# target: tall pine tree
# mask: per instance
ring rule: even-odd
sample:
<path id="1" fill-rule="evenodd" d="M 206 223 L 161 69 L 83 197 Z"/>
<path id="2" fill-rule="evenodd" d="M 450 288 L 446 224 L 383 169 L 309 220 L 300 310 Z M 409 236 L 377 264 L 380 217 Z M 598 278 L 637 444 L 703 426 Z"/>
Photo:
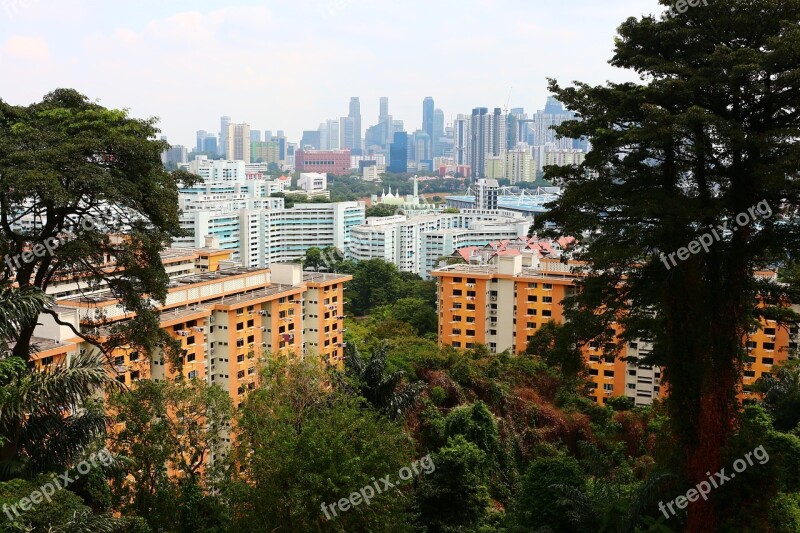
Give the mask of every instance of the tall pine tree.
<path id="1" fill-rule="evenodd" d="M 783 287 L 756 279 L 755 270 L 793 262 L 800 246 L 797 214 L 800 159 L 800 0 L 708 0 L 673 16 L 651 16 L 628 20 L 621 24 L 611 65 L 638 72 L 642 82 L 565 88 L 551 80 L 551 91 L 581 118 L 561 126 L 560 133 L 573 138 L 587 136 L 593 147 L 582 168 L 548 168 L 547 179 L 565 179 L 565 193 L 542 223 L 555 222 L 559 232 L 582 238 L 576 255 L 592 264 L 592 271 L 569 313 L 574 318 L 591 314 L 605 334 L 611 321 L 621 322 L 629 339 L 652 339 L 654 347 L 651 364 L 663 365 L 674 434 L 680 447 L 676 458 L 689 488 L 723 466 L 721 452 L 736 425 L 738 410 L 736 395 L 740 387 L 747 334 L 763 315 L 792 321 L 795 317 L 779 310 Z M 724 508 L 712 500 L 695 502 L 689 508 L 689 531 L 713 530 Z M 706 234 L 714 241 L 697 253 L 676 253 Z M 750 220 L 740 227 L 736 217 L 744 212 Z M 735 232 L 718 229 L 725 224 Z"/>

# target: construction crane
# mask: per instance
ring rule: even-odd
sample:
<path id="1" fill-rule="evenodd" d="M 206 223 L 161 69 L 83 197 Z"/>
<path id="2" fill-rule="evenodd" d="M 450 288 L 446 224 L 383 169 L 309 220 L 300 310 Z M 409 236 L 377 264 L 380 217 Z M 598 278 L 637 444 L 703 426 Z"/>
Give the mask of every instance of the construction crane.
<path id="1" fill-rule="evenodd" d="M 503 109 L 504 113 L 504 114 L 508 115 L 509 111 L 509 107 L 511 95 L 513 90 L 513 86 L 511 86 L 509 90 L 508 96 L 505 105 Z"/>

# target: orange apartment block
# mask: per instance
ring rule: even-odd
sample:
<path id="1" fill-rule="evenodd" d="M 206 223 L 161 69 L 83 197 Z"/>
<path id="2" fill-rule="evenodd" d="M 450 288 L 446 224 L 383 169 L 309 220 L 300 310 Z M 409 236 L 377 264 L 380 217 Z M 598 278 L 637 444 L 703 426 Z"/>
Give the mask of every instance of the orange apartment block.
<path id="1" fill-rule="evenodd" d="M 117 348 L 110 355 L 109 371 L 115 378 L 129 386 L 141 379 L 174 379 L 180 372 L 184 377 L 200 379 L 228 390 L 234 404 L 239 404 L 248 390 L 255 388 L 258 382 L 258 368 L 267 356 L 302 356 L 308 353 L 319 353 L 333 364 L 340 363 L 343 353 L 344 283 L 352 278 L 345 275 L 304 273 L 298 264 L 277 264 L 268 269 L 235 267 L 230 261 L 230 252 L 206 249 L 167 249 L 161 256 L 170 279 L 166 303 L 160 307 L 161 327 L 182 343 L 181 360 L 178 366 L 170 364 L 161 353 L 141 354 L 130 347 Z M 113 325 L 132 318 L 105 287 L 88 288 L 78 280 L 62 280 L 48 291 L 56 300 L 55 309 L 62 321 L 72 324 L 77 330 L 102 342 L 108 336 Z M 42 315 L 34 339 L 38 349 L 33 359 L 41 366 L 57 364 L 77 353 L 96 349 L 75 335 L 69 327 L 58 325 L 47 315 Z"/>
<path id="2" fill-rule="evenodd" d="M 549 321 L 563 323 L 562 300 L 576 291 L 576 276 L 570 272 L 570 265 L 561 263 L 558 259 L 542 259 L 533 267 L 523 267 L 524 257 L 517 255 L 495 257 L 496 263 L 482 265 L 456 264 L 433 271 L 431 275 L 438 280 L 439 344 L 467 349 L 482 343 L 496 354 L 508 350 L 518 354 L 526 349 L 528 342 L 537 330 Z M 637 365 L 635 361 L 651 353 L 652 345 L 646 338 L 626 343 L 616 359 L 607 362 L 602 356 L 604 347 L 592 342 L 584 348 L 590 383 L 589 397 L 602 405 L 611 396 L 626 396 L 633 399 L 637 405 L 646 405 L 667 394 L 661 382 L 662 373 L 659 367 Z M 748 343 L 751 359 L 744 376 L 744 398 L 752 383 L 778 363 L 796 352 L 798 332 L 778 329 L 774 323 L 766 322 L 762 328 L 752 334 Z"/>

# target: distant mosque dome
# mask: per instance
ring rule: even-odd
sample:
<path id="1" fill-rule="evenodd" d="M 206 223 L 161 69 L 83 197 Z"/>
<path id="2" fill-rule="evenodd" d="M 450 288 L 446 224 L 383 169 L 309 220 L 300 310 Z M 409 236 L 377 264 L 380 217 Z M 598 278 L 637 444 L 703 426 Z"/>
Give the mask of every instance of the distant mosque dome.
<path id="1" fill-rule="evenodd" d="M 396 195 L 392 193 L 390 187 L 389 193 L 382 197 L 382 204 L 395 205 L 403 205 L 405 202 L 403 198 L 399 194 L 399 188 L 398 190 L 398 194 Z"/>

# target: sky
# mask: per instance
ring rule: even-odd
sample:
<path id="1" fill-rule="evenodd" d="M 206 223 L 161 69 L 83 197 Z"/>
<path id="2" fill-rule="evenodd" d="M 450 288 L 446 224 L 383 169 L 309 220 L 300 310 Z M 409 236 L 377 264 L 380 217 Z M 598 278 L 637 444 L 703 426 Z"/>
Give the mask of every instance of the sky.
<path id="1" fill-rule="evenodd" d="M 524 107 L 528 114 L 542 108 L 548 95 L 546 78 L 553 77 L 566 86 L 575 80 L 596 84 L 612 81 L 637 81 L 636 74 L 609 66 L 616 29 L 627 17 L 662 12 L 657 0 L 194 0 L 0 0 L 0 100 L 26 106 L 58 87 L 72 87 L 108 108 L 127 108 L 135 118 L 159 117 L 159 126 L 171 143 L 194 147 L 197 129 L 217 133 L 221 114 L 260 130 L 284 130 L 291 141 L 298 141 L 304 129 L 316 129 L 322 121 L 347 115 L 350 96 L 361 97 L 362 129 L 377 122 L 379 97 L 387 95 L 392 116 L 404 121 L 407 132 L 421 128 L 423 98 L 430 95 L 449 120 L 476 107 Z"/>

